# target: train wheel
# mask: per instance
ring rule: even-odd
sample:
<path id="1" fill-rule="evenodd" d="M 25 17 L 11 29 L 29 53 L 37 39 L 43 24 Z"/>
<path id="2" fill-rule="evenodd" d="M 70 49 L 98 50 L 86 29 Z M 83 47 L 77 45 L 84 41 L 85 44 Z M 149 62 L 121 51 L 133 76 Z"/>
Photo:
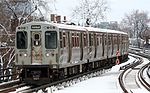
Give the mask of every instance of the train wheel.
<path id="1" fill-rule="evenodd" d="M 65 78 L 64 69 L 61 69 L 59 72 L 59 80 L 61 80 Z"/>
<path id="2" fill-rule="evenodd" d="M 21 70 L 23 71 L 19 74 L 19 78 L 21 82 L 24 81 L 25 77 L 25 70 Z"/>

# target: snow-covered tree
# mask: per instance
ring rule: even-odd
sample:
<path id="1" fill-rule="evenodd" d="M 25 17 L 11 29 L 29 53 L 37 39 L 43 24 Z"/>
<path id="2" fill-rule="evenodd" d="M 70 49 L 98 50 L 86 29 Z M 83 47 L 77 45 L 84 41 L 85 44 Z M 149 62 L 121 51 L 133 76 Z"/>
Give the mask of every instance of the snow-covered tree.
<path id="1" fill-rule="evenodd" d="M 131 37 L 138 38 L 139 37 L 139 33 L 146 30 L 148 26 L 147 26 L 150 21 L 150 18 L 148 16 L 148 12 L 136 10 L 134 11 L 133 11 L 129 14 L 126 15 L 125 18 L 122 19 L 121 24 L 121 28 L 124 29 L 129 29 L 127 30 L 131 32 L 129 32 L 131 35 Z"/>
<path id="2" fill-rule="evenodd" d="M 52 13 L 53 9 L 52 5 L 53 7 L 52 3 L 53 4 L 57 1 L 55 0 L 32 0 L 30 1 L 33 7 L 36 6 L 37 8 L 37 12 L 36 10 L 33 14 L 33 16 L 38 17 L 38 19 L 43 20 L 50 20 L 49 16 L 50 18 L 50 13 Z"/>
<path id="3" fill-rule="evenodd" d="M 80 2 L 79 6 L 75 6 L 77 7 L 73 10 L 73 17 L 75 18 L 80 22 L 82 22 L 82 24 L 90 25 L 94 25 L 96 22 L 100 21 L 106 17 L 105 14 L 106 13 L 108 9 L 108 5 L 106 0 L 80 0 Z"/>
<path id="4" fill-rule="evenodd" d="M 134 11 L 133 11 L 129 14 L 126 15 L 125 18 L 122 19 L 120 27 L 121 27 L 121 29 L 128 31 L 128 32 L 130 36 L 130 38 L 136 38 L 137 39 L 137 43 L 139 47 L 138 39 L 140 39 L 140 33 L 141 33 L 146 30 L 147 30 L 148 26 L 148 24 L 150 21 L 150 19 L 148 15 L 148 12 L 136 10 Z"/>
<path id="5" fill-rule="evenodd" d="M 31 21 L 35 18 L 38 19 L 44 18 L 44 19 L 46 18 L 45 15 L 49 15 L 47 14 L 51 12 L 51 9 L 49 4 L 52 4 L 57 0 L 1 0 L 0 5 L 0 11 L 1 9 L 0 16 L 0 23 L 5 26 L 6 26 L 7 30 L 11 31 L 15 31 L 16 26 L 17 26 L 23 23 Z"/>

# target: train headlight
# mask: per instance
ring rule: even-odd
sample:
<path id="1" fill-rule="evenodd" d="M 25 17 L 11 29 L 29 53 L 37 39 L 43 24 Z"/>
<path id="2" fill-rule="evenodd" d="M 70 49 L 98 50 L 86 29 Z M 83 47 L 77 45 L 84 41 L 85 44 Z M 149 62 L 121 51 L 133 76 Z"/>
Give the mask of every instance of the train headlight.
<path id="1" fill-rule="evenodd" d="M 53 65 L 53 68 L 57 68 L 57 66 L 55 65 Z"/>
<path id="2" fill-rule="evenodd" d="M 27 54 L 25 52 L 24 56 L 27 57 Z"/>
<path id="3" fill-rule="evenodd" d="M 46 56 L 49 57 L 51 55 L 48 53 L 46 53 Z"/>

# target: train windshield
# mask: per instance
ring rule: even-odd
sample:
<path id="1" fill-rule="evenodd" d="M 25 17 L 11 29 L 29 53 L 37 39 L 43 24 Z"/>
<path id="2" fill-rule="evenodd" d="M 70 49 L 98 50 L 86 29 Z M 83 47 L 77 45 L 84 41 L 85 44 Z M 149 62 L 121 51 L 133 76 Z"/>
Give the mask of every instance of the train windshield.
<path id="1" fill-rule="evenodd" d="M 45 34 L 45 48 L 48 49 L 53 49 L 57 48 L 57 32 L 55 31 L 46 31 Z"/>
<path id="2" fill-rule="evenodd" d="M 17 48 L 20 49 L 27 49 L 27 32 L 23 31 L 21 32 L 17 32 Z"/>

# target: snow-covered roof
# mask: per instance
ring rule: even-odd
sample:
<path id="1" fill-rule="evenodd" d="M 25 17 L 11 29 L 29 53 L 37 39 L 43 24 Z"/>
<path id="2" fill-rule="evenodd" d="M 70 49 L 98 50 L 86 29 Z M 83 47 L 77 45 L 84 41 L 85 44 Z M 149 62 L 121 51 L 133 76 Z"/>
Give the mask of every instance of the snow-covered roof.
<path id="1" fill-rule="evenodd" d="M 106 29 L 105 31 L 98 28 L 90 27 L 85 27 L 86 30 L 90 31 L 103 32 L 107 33 Z"/>
<path id="2" fill-rule="evenodd" d="M 127 35 L 127 33 L 120 31 L 107 29 L 103 29 L 108 31 L 106 32 L 109 33 L 114 33 L 123 34 Z"/>
<path id="3" fill-rule="evenodd" d="M 124 34 L 127 35 L 127 33 L 120 31 L 107 29 L 103 29 L 91 27 L 84 27 L 72 25 L 58 24 L 54 24 L 57 26 L 59 27 L 57 28 L 67 29 L 78 30 L 83 31 L 87 30 L 85 31 L 94 31 L 99 32 L 112 33 Z"/>
<path id="4" fill-rule="evenodd" d="M 113 33 L 123 34 L 127 35 L 127 33 L 115 30 L 105 29 L 96 28 L 92 27 L 85 27 L 73 25 L 60 24 L 56 23 L 44 22 L 40 21 L 42 22 L 38 21 L 40 22 L 36 21 L 33 21 L 25 24 L 23 24 L 23 26 L 26 25 L 31 24 L 29 25 L 34 24 L 36 25 L 37 23 L 37 25 L 42 24 L 55 26 L 61 29 L 67 29 L 74 30 L 87 31 L 93 31 L 100 32 Z"/>
<path id="5" fill-rule="evenodd" d="M 58 28 L 65 29 L 78 30 L 82 31 L 86 31 L 86 29 L 84 27 L 72 25 L 59 24 L 55 24 Z"/>

